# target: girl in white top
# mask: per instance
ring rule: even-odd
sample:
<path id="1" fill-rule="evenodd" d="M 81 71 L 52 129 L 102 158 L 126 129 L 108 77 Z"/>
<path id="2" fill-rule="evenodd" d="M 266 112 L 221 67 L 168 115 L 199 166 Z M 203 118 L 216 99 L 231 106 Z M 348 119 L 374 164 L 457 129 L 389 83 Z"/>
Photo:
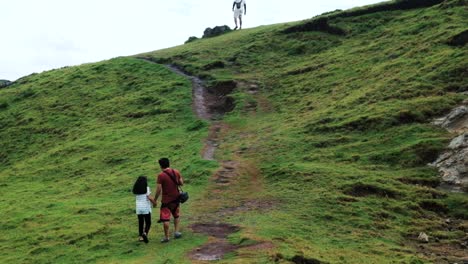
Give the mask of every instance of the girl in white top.
<path id="1" fill-rule="evenodd" d="M 136 181 L 133 188 L 133 192 L 136 198 L 136 213 L 138 217 L 139 227 L 139 241 L 143 241 L 148 244 L 148 233 L 150 229 L 151 225 L 151 215 L 152 203 L 155 204 L 154 199 L 150 195 L 150 189 L 147 183 L 147 176 L 139 176 Z"/>

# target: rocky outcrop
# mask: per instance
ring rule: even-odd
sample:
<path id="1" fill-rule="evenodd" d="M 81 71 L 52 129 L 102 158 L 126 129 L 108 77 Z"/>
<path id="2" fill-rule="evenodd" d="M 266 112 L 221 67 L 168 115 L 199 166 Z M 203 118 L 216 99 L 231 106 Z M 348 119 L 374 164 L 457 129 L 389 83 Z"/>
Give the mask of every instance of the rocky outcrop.
<path id="1" fill-rule="evenodd" d="M 442 180 L 445 184 L 453 185 L 454 190 L 466 190 L 468 186 L 468 133 L 464 133 L 452 140 L 447 151 L 442 154 L 432 165 L 438 168 L 441 174 Z"/>
<path id="2" fill-rule="evenodd" d="M 185 44 L 198 40 L 198 38 L 194 36 L 190 36 L 192 37 L 188 37 L 190 38 L 186 41 L 185 41 L 184 45 Z"/>
<path id="3" fill-rule="evenodd" d="M 456 108 L 446 116 L 435 120 L 433 124 L 444 128 L 451 132 L 456 133 L 458 136 L 451 141 L 446 151 L 436 159 L 438 160 L 429 165 L 438 168 L 443 183 L 447 186 L 449 186 L 452 191 L 468 191 L 468 111 L 467 102 L 463 102 L 465 104 Z"/>
<path id="4" fill-rule="evenodd" d="M 213 28 L 206 28 L 204 32 L 203 38 L 206 38 L 218 36 L 229 32 L 232 31 L 229 26 L 223 25 L 225 26 L 216 26 L 212 29 Z"/>
<path id="5" fill-rule="evenodd" d="M 0 80 L 0 88 L 3 88 L 8 86 L 12 84 L 13 83 L 7 80 Z"/>
<path id="6" fill-rule="evenodd" d="M 226 25 L 223 26 L 216 26 L 213 28 L 209 28 L 211 27 L 206 28 L 202 37 L 203 38 L 209 38 L 218 36 L 229 32 L 233 30 L 228 26 Z M 192 36 L 183 44 L 186 44 L 197 40 L 200 38 L 194 37 L 196 36 Z"/>
<path id="7" fill-rule="evenodd" d="M 468 130 L 468 107 L 467 105 L 463 105 L 458 107 L 451 111 L 448 115 L 438 119 L 434 120 L 433 123 L 435 125 L 440 126 L 452 132 L 462 131 Z"/>

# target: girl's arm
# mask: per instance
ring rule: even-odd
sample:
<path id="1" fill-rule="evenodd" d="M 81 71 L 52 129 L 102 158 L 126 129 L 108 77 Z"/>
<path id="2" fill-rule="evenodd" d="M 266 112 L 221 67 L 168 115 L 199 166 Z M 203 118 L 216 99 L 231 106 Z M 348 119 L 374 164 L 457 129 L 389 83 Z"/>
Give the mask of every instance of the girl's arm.
<path id="1" fill-rule="evenodd" d="M 156 200 L 149 195 L 147 195 L 148 200 L 150 200 L 153 205 L 156 205 Z"/>

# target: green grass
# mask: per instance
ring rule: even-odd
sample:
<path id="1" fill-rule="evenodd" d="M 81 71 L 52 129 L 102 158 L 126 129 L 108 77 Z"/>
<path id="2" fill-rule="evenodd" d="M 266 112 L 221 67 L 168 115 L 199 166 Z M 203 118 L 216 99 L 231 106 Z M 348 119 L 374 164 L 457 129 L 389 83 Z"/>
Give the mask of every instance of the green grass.
<path id="1" fill-rule="evenodd" d="M 284 33 L 286 29 L 308 21 L 265 26 L 233 32 L 214 38 L 198 40 L 181 46 L 138 55 L 151 58 L 162 63 L 172 63 L 212 84 L 219 81 L 234 80 L 240 83 L 233 96 L 236 100 L 236 109 L 224 118 L 230 129 L 216 155 L 219 160 L 237 159 L 259 169 L 262 193 L 252 193 L 249 178 L 244 175 L 236 186 L 219 197 L 218 203 L 227 199 L 232 205 L 248 199 L 267 198 L 274 201 L 274 207 L 264 212 L 242 212 L 223 220 L 242 226 L 242 231 L 229 237 L 232 242 L 270 241 L 275 245 L 271 250 L 229 255 L 222 263 L 285 263 L 297 255 L 333 263 L 429 263 L 435 260 L 419 254 L 407 243 L 421 231 L 448 243 L 462 239 L 463 233 L 443 229 L 444 218 L 459 218 L 466 222 L 467 195 L 446 194 L 431 187 L 439 182 L 437 172 L 427 166 L 454 136 L 429 124 L 432 119 L 446 113 L 467 98 L 459 92 L 466 91 L 467 48 L 446 45 L 447 40 L 466 29 L 467 12 L 461 1 L 452 0 L 428 8 L 377 12 L 364 8 L 348 11 L 346 15 L 328 14 L 328 24 L 346 31 L 343 36 L 316 31 Z M 43 263 L 95 262 L 104 263 L 189 263 L 186 254 L 206 241 L 206 237 L 192 234 L 185 230 L 185 239 L 167 246 L 152 243 L 145 245 L 136 243 L 136 218 L 134 214 L 134 198 L 129 189 L 138 175 L 148 175 L 153 188 L 157 158 L 168 155 L 186 179 L 191 201 L 184 207 L 185 225 L 207 213 L 203 205 L 211 189 L 208 179 L 217 166 L 215 162 L 201 161 L 200 152 L 208 132 L 208 124 L 198 120 L 192 115 L 190 82 L 160 65 L 132 58 L 117 58 L 108 61 L 55 70 L 22 78 L 0 92 L 0 207 L 3 217 L 0 221 L 0 262 Z M 154 242 L 161 234 L 160 226 L 155 223 L 150 238 Z M 259 94 L 249 94 L 247 83 L 259 86 Z M 258 106 L 254 114 L 245 107 L 252 104 Z M 429 206 L 435 206 L 446 213 L 433 212 Z M 216 68 L 206 67 L 216 64 L 225 66 Z"/>
<path id="2" fill-rule="evenodd" d="M 261 96 L 249 95 L 246 86 L 239 86 L 236 93 L 237 110 L 225 119 L 234 129 L 223 146 L 222 159 L 228 159 L 237 151 L 246 147 L 250 149 L 242 157 L 257 164 L 261 168 L 267 192 L 274 195 L 279 201 L 277 209 L 267 214 L 240 215 L 239 220 L 246 228 L 253 226 L 262 239 L 276 241 L 277 251 L 287 259 L 300 255 L 334 263 L 381 263 L 429 261 L 407 246 L 405 241 L 423 231 L 435 237 L 444 237 L 437 232 L 450 233 L 459 239 L 463 237 L 462 233 L 441 231 L 440 217 L 467 218 L 461 209 L 467 202 L 466 196 L 446 194 L 432 188 L 417 184 L 436 185 L 438 181 L 437 172 L 425 165 L 435 159 L 451 138 L 448 133 L 429 124 L 432 119 L 446 113 L 467 98 L 459 91 L 466 91 L 467 49 L 450 47 L 446 41 L 465 29 L 466 9 L 456 1 L 428 8 L 405 11 L 398 10 L 381 13 L 372 12 L 349 16 L 330 16 L 328 23 L 345 31 L 347 36 L 338 36 L 316 31 L 285 34 L 284 30 L 301 22 L 262 27 L 232 33 L 210 40 L 203 40 L 173 48 L 140 55 L 176 64 L 192 73 L 211 80 L 232 78 L 237 81 L 259 84 Z M 258 106 L 256 115 L 249 115 L 242 107 L 252 102 L 259 104 L 266 99 L 270 105 L 267 111 Z M 447 209 L 447 216 L 441 216 L 424 206 L 433 203 Z M 227 66 L 217 69 L 205 70 L 204 66 L 220 60 Z M 364 194 L 353 194 L 361 188 L 372 189 Z"/>
<path id="3" fill-rule="evenodd" d="M 108 61 L 52 71 L 23 78 L 14 85 L 1 91 L 1 99 L 9 105 L 0 112 L 1 132 L 1 211 L 4 216 L 1 220 L 1 262 L 46 263 L 94 262 L 105 259 L 130 260 L 148 254 L 152 249 L 134 242 L 137 237 L 137 222 L 134 210 L 134 197 L 131 192 L 132 184 L 139 175 L 147 175 L 154 192 L 155 175 L 158 170 L 157 159 L 164 156 L 170 156 L 173 164 L 183 171 L 189 185 L 188 189 L 195 198 L 216 164 L 199 159 L 199 154 L 206 131 L 206 126 L 201 126 L 191 113 L 191 83 L 161 66 L 130 58 L 119 58 Z M 164 254 L 180 263 L 183 258 L 178 252 L 169 251 Z M 181 245 L 180 251 L 204 240 L 193 236 L 192 242 Z M 160 232 L 159 227 L 155 222 L 152 239 L 157 239 Z"/>

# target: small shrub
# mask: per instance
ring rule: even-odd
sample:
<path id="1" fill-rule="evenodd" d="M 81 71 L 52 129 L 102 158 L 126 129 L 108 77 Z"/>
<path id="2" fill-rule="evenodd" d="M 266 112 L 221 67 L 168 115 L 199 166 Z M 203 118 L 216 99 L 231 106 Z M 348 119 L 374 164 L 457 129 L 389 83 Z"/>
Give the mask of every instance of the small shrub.
<path id="1" fill-rule="evenodd" d="M 206 122 L 205 122 L 201 120 L 197 120 L 193 122 L 187 126 L 186 130 L 189 131 L 195 131 L 199 130 L 207 126 Z"/>

